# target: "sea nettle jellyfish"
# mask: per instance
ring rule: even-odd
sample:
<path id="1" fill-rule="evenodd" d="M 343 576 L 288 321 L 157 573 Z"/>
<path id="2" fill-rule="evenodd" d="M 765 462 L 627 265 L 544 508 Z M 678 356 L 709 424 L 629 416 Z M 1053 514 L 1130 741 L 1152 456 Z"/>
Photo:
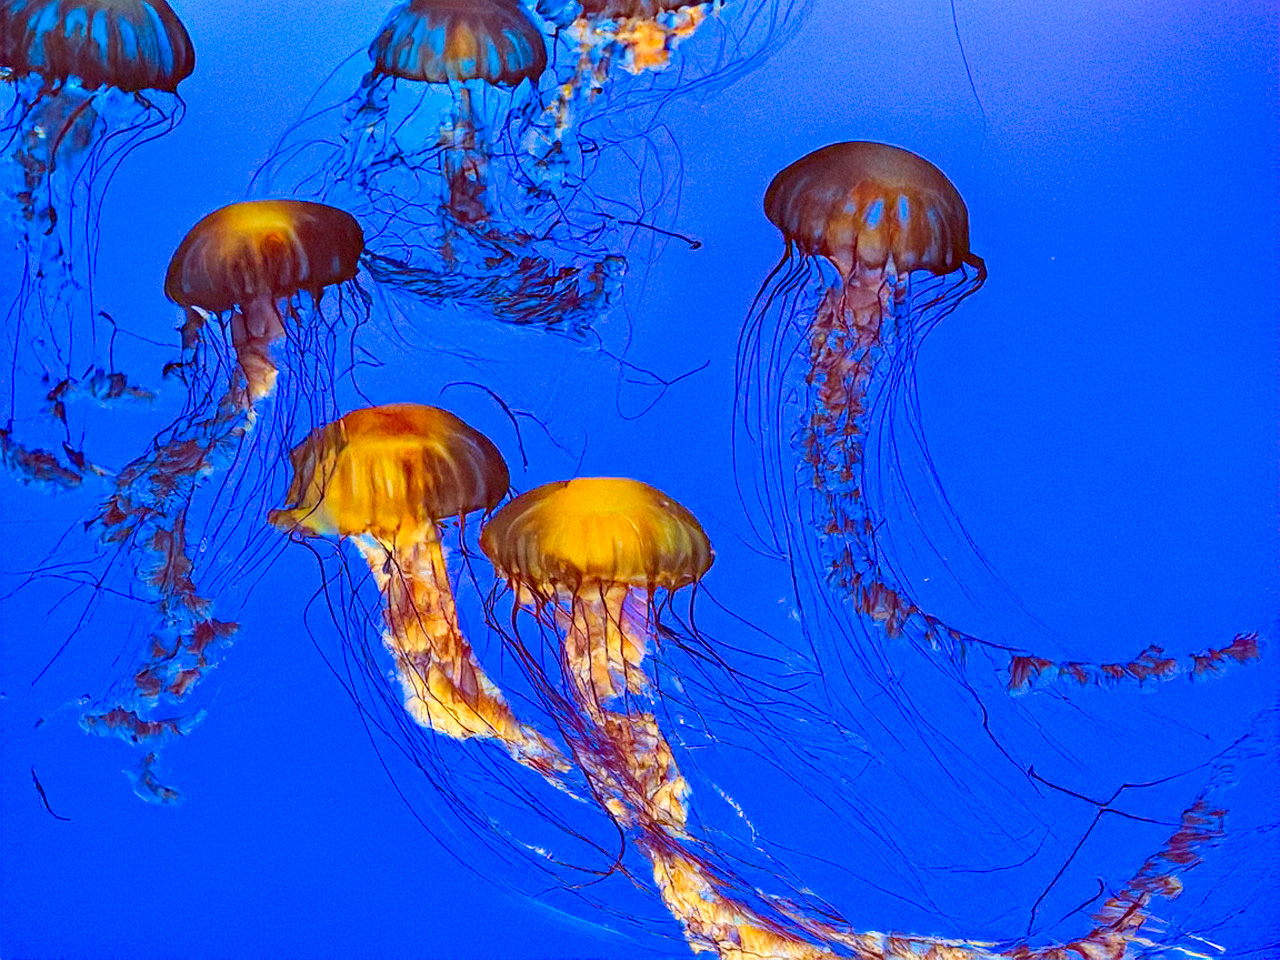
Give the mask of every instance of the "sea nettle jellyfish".
<path id="1" fill-rule="evenodd" d="M 169 365 L 168 373 L 184 382 L 188 392 L 182 414 L 115 477 L 114 490 L 95 521 L 110 568 L 126 562 L 161 616 L 147 651 L 130 680 L 84 718 L 86 726 L 143 744 L 186 729 L 187 719 L 176 713 L 158 725 L 149 717 L 156 705 L 180 702 L 213 663 L 212 652 L 237 626 L 210 616 L 214 597 L 226 606 L 253 582 L 252 571 L 269 556 L 262 517 L 276 495 L 284 454 L 311 429 L 336 417 L 339 387 L 351 374 L 343 367 L 350 350 L 340 348 L 364 318 L 364 299 L 354 281 L 363 244 L 360 227 L 347 212 L 305 200 L 239 202 L 211 213 L 194 226 L 175 251 L 166 276 L 165 293 L 185 310 L 182 360 Z M 204 494 L 211 474 L 223 470 L 225 479 Z M 149 798 L 172 799 L 172 790 L 148 790 Z M 336 292 L 336 306 L 321 306 L 326 290 Z"/>
<path id="2" fill-rule="evenodd" d="M 540 733 L 519 723 L 498 688 L 487 678 L 459 625 L 442 538 L 446 523 L 461 525 L 469 513 L 492 510 L 505 495 L 509 484 L 507 465 L 491 440 L 441 408 L 403 403 L 356 410 L 317 429 L 292 452 L 294 476 L 288 495 L 289 507 L 270 512 L 269 523 L 298 536 L 333 536 L 352 544 L 365 560 L 384 600 L 385 644 L 393 658 L 407 711 L 419 725 L 453 739 L 488 738 L 503 745 L 517 761 L 547 774 L 565 767 L 555 747 Z"/>
<path id="3" fill-rule="evenodd" d="M 1031 653 L 1016 641 L 981 640 L 921 608 L 910 584 L 900 576 L 893 539 L 899 517 L 921 517 L 921 494 L 899 488 L 905 475 L 900 439 L 915 440 L 946 522 L 957 525 L 924 449 L 915 391 L 915 359 L 925 335 L 985 283 L 987 266 L 970 248 L 968 210 L 956 187 L 930 162 L 904 149 L 880 143 L 852 142 L 828 145 L 805 156 L 778 173 L 765 194 L 764 211 L 786 240 L 786 251 L 759 291 L 740 338 L 737 365 L 739 415 L 752 446 L 735 451 L 750 510 L 765 514 L 757 529 L 793 565 L 798 582 L 817 581 L 836 595 L 837 602 L 880 624 L 886 636 L 906 636 L 925 649 L 943 650 L 958 665 L 974 643 L 1002 659 L 1010 690 L 1022 689 L 1038 676 L 1076 682 L 1156 681 L 1187 672 L 1196 677 L 1257 656 L 1257 634 L 1239 634 L 1229 645 L 1177 659 L 1155 645 L 1127 661 L 1113 663 L 1059 662 Z M 808 603 L 812 614 L 828 603 L 820 594 Z M 888 505 L 896 495 L 909 505 L 895 510 Z"/>
<path id="4" fill-rule="evenodd" d="M 646 859 L 661 900 L 681 926 L 691 949 L 731 960 L 837 957 L 969 960 L 999 956 L 1023 958 L 1122 957 L 1133 945 L 1152 946 L 1146 930 L 1153 899 L 1178 895 L 1180 874 L 1198 860 L 1198 850 L 1221 835 L 1221 815 L 1202 797 L 1190 806 L 1165 846 L 1095 912 L 1090 933 L 1068 943 L 1036 948 L 1010 940 L 1007 946 L 859 931 L 826 904 L 818 908 L 794 887 L 782 895 L 747 886 L 708 838 L 698 836 L 692 815 L 695 799 L 659 719 L 680 716 L 670 709 L 659 711 L 646 655 L 681 635 L 669 625 L 675 595 L 694 587 L 710 569 L 714 555 L 704 530 L 688 510 L 650 485 L 626 478 L 583 478 L 540 486 L 514 499 L 496 513 L 481 533 L 481 546 L 511 590 L 516 603 L 509 640 L 589 784 L 592 795 Z M 526 642 L 517 623 L 524 614 L 535 622 L 537 642 Z M 811 721 L 820 722 L 820 710 L 810 709 Z"/>
<path id="5" fill-rule="evenodd" d="M 554 26 L 557 54 L 564 63 L 556 65 L 558 86 L 547 112 L 554 118 L 556 135 L 561 137 L 575 125 L 588 125 L 636 109 L 652 108 L 657 99 L 731 82 L 787 40 L 806 15 L 810 4 L 801 0 L 537 0 L 537 11 Z"/>
<path id="6" fill-rule="evenodd" d="M 517 0 L 412 0 L 393 9 L 367 50 L 371 67 L 342 110 L 326 109 L 302 119 L 278 145 L 260 175 L 272 189 L 279 185 L 352 209 L 366 226 L 369 249 L 364 261 L 371 276 L 388 291 L 434 308 L 455 307 L 511 324 L 544 328 L 580 337 L 616 291 L 625 263 L 602 246 L 601 220 L 580 177 L 547 178 L 522 146 L 527 127 L 539 111 L 538 85 L 547 63 L 542 31 Z M 325 132 L 322 125 L 336 113 L 344 119 L 338 132 Z"/>
<path id="7" fill-rule="evenodd" d="M 748 905 L 736 899 L 714 865 L 704 861 L 688 831 L 689 788 L 653 711 L 644 659 L 657 637 L 663 611 L 677 591 L 695 584 L 710 568 L 714 555 L 702 527 L 688 510 L 645 483 L 621 478 L 582 478 L 538 487 L 516 498 L 493 517 L 482 532 L 481 547 L 541 630 L 559 639 L 559 673 L 543 673 L 539 649 L 517 645 L 520 660 L 555 715 L 577 765 L 584 771 L 595 798 L 649 859 L 658 892 L 696 950 L 713 950 L 723 956 L 800 956 L 778 951 L 795 943 L 767 917 L 756 916 Z"/>
<path id="8" fill-rule="evenodd" d="M 176 89 L 194 68 L 195 54 L 185 27 L 164 0 L 3 0 L 0 4 L 0 178 L 6 222 L 19 253 L 3 276 L 13 297 L 4 320 L 5 346 L 14 381 L 6 392 L 0 452 L 6 465 L 23 481 L 71 488 L 102 469 L 85 457 L 89 415 L 73 401 L 90 399 L 104 405 L 153 397 L 117 368 L 117 326 L 94 297 L 93 282 L 99 245 L 98 224 L 106 187 L 125 158 L 137 147 L 168 132 L 180 121 L 185 107 Z"/>

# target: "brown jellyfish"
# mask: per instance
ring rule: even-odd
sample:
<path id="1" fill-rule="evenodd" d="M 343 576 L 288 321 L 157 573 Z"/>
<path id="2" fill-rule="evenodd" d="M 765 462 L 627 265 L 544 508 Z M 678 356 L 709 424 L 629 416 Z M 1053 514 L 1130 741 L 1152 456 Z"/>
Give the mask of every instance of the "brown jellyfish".
<path id="1" fill-rule="evenodd" d="M 759 293 L 739 344 L 739 402 L 750 435 L 764 447 L 764 472 L 755 477 L 776 545 L 795 562 L 804 554 L 806 539 L 816 532 L 819 555 L 813 559 L 828 584 L 846 598 L 853 611 L 879 624 L 888 637 L 906 635 L 926 649 L 943 649 L 961 666 L 967 644 L 983 644 L 1007 661 L 1008 689 L 1016 692 L 1043 678 L 1081 683 L 1160 682 L 1195 668 L 1199 658 L 1218 654 L 1213 647 L 1179 662 L 1154 646 L 1121 663 L 1060 662 L 957 630 L 921 607 L 893 571 L 892 528 L 869 478 L 901 475 L 894 420 L 904 421 L 919 435 L 911 381 L 920 339 L 986 281 L 986 264 L 970 250 L 968 210 L 957 189 L 934 164 L 902 148 L 868 141 L 827 145 L 790 164 L 775 176 L 764 197 L 764 211 L 786 240 L 786 253 Z M 802 422 L 797 431 L 783 410 L 788 357 L 805 355 Z M 804 482 L 788 490 L 785 444 L 792 437 L 805 470 Z M 811 532 L 788 530 L 801 502 L 810 497 L 819 528 Z M 764 343 L 768 319 L 776 319 L 772 345 Z M 788 341 L 802 329 L 805 343 Z"/>
<path id="2" fill-rule="evenodd" d="M 184 349 L 192 346 L 207 317 L 231 311 L 231 340 L 245 381 L 249 406 L 272 393 L 278 370 L 271 356 L 271 345 L 286 335 L 278 303 L 304 291 L 318 304 L 325 288 L 354 278 L 364 244 L 360 225 L 346 212 L 321 203 L 295 200 L 259 200 L 230 204 L 204 217 L 188 233 L 172 256 L 165 279 L 165 295 L 188 311 L 183 329 Z"/>
<path id="3" fill-rule="evenodd" d="M 499 690 L 484 673 L 459 625 L 442 540 L 443 524 L 479 510 L 492 511 L 510 485 L 505 460 L 487 438 L 450 413 L 434 407 L 403 403 L 356 410 L 313 431 L 291 454 L 294 473 L 285 508 L 270 511 L 269 522 L 281 530 L 306 536 L 329 536 L 351 541 L 367 562 L 383 597 L 386 646 L 394 659 L 406 709 L 419 725 L 456 739 L 485 738 L 500 742 L 518 761 L 547 775 L 567 768 L 555 747 L 540 733 L 519 723 Z"/>
<path id="4" fill-rule="evenodd" d="M 926 643 L 955 640 L 943 625 L 923 614 L 882 565 L 875 538 L 883 522 L 864 478 L 869 439 L 886 434 L 919 338 L 985 282 L 986 266 L 969 248 L 968 210 L 956 188 L 934 164 L 901 148 L 871 141 L 831 144 L 797 160 L 775 176 L 765 195 L 764 212 L 786 239 L 785 255 L 761 288 L 740 340 L 737 368 L 740 410 L 748 435 L 763 455 L 739 456 L 739 464 L 752 464 L 750 478 L 766 516 L 760 532 L 796 564 L 816 533 L 819 575 L 860 613 L 880 624 L 888 636 L 897 636 L 912 623 L 922 628 Z M 812 499 L 817 531 L 794 530 L 793 525 L 805 499 Z M 784 396 L 803 396 L 798 430 Z M 796 480 L 791 479 L 789 444 L 803 463 Z M 804 378 L 798 390 L 787 382 L 789 377 Z"/>

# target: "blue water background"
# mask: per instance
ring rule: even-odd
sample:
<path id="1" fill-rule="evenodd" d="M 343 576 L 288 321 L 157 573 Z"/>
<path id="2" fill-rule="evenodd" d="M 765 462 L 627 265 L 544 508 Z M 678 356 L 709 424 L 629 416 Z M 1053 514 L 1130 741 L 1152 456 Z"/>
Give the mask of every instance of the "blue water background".
<path id="1" fill-rule="evenodd" d="M 583 474 L 635 475 L 670 492 L 701 517 L 719 552 L 709 583 L 720 599 L 783 636 L 794 629 L 786 567 L 753 554 L 728 458 L 734 352 L 741 320 L 782 247 L 760 204 L 774 172 L 813 148 L 846 138 L 888 141 L 925 155 L 950 175 L 970 206 L 973 248 L 987 260 L 991 280 L 930 335 L 919 355 L 918 388 L 929 449 L 956 512 L 1017 597 L 1041 621 L 1055 657 L 1126 658 L 1155 642 L 1181 654 L 1227 643 L 1241 629 L 1280 636 L 1276 450 L 1280 239 L 1276 8 L 1263 2 L 1073 0 L 1026 4 L 957 0 L 958 24 L 986 121 L 973 99 L 946 0 L 820 0 L 796 37 L 738 84 L 668 106 L 684 177 L 677 229 L 702 241 L 698 250 L 671 242 L 605 327 L 632 363 L 673 375 L 700 368 L 639 419 L 620 418 L 612 366 L 570 344 L 529 331 L 489 330 L 436 317 L 439 342 L 464 343 L 488 359 L 480 373 L 447 358 L 384 356 L 398 365 L 373 377 L 375 399 L 446 403 L 492 431 L 514 464 L 511 434 L 475 394 L 439 391 L 451 379 L 480 379 L 550 417 L 571 439 Z M 138 758 L 124 743 L 84 735 L 75 696 L 100 694 L 128 668 L 147 625 L 99 619 L 77 635 L 40 684 L 31 680 L 68 636 L 71 614 L 50 582 L 19 593 L 3 605 L 0 955 L 7 957 L 623 957 L 687 955 L 674 923 L 636 934 L 585 910 L 575 917 L 544 906 L 537 881 L 474 874 L 468 838 L 435 821 L 429 836 L 392 786 L 349 699 L 316 651 L 336 640 L 322 615 L 301 626 L 316 580 L 310 555 L 294 549 L 269 566 L 244 610 L 217 610 L 244 626 L 207 684 L 208 717 L 164 761 L 186 800 L 173 809 L 139 802 L 121 771 Z M 384 4 L 342 0 L 313 4 L 192 1 L 178 7 L 199 53 L 181 128 L 131 155 L 112 185 L 103 216 L 98 297 L 133 327 L 173 342 L 178 313 L 160 292 L 168 257 L 192 222 L 238 198 L 272 144 L 337 61 L 366 44 L 382 21 Z M 1189 877 L 1179 916 L 1200 919 L 1230 957 L 1279 957 L 1275 829 L 1232 839 L 1232 826 L 1276 824 L 1278 812 L 1274 759 L 1246 772 L 1227 796 L 1229 838 Z M 94 491 L 53 496 L 0 478 L 4 571 L 23 570 L 60 551 L 58 536 L 93 511 Z M 1179 692 L 1172 707 L 1223 740 L 1278 697 L 1275 647 L 1261 663 Z M 861 927 L 955 936 L 1000 934 L 946 922 L 922 929 L 918 913 L 860 897 L 817 869 L 801 877 Z M 840 862 L 842 825 L 818 799 L 797 811 L 770 810 L 768 789 L 740 799 L 799 848 Z M 941 590 L 937 602 L 979 631 L 1027 621 L 972 557 L 956 561 L 981 594 L 975 603 Z M 153 409 L 110 412 L 116 460 L 140 451 L 177 402 L 166 392 Z M 1116 831 L 1095 874 L 1120 883 L 1160 842 Z M 577 457 L 545 456 L 515 474 L 524 487 L 572 473 Z M 1072 782 L 1105 796 L 1117 772 L 1093 767 Z M 1104 718 L 1117 691 L 1089 691 L 1080 710 Z M 954 839 L 919 822 L 914 842 L 945 852 Z M 1031 871 L 1017 880 L 1029 903 L 1047 880 Z M 31 780 L 33 766 L 57 815 L 47 813 Z M 1071 728 L 1052 731 L 1070 749 Z"/>

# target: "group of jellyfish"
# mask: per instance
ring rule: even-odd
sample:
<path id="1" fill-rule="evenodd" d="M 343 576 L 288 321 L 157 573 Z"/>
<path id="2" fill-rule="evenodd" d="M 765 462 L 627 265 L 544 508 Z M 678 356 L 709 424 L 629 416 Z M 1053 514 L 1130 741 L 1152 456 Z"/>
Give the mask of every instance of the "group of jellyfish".
<path id="1" fill-rule="evenodd" d="M 1158 898 L 1177 896 L 1182 876 L 1221 835 L 1225 814 L 1208 789 L 1181 813 L 1163 846 L 1095 906 L 1086 933 L 1048 946 L 866 931 L 794 886 L 768 891 L 701 830 L 664 699 L 672 683 L 654 657 L 721 670 L 726 654 L 692 624 L 694 599 L 716 556 L 699 520 L 674 498 L 637 478 L 579 477 L 546 483 L 512 497 L 507 463 L 492 441 L 447 410 L 408 401 L 343 410 L 341 386 L 354 383 L 355 342 L 379 291 L 414 309 L 456 305 L 508 323 L 581 338 L 620 300 L 630 248 L 676 236 L 662 216 L 664 194 L 608 198 L 595 188 L 603 167 L 644 163 L 642 127 L 668 91 L 656 78 L 714 21 L 783 21 L 777 6 L 725 0 L 538 0 L 411 0 L 393 10 L 368 48 L 369 69 L 332 132 L 311 130 L 332 108 L 304 118 L 279 142 L 260 179 L 272 189 L 301 170 L 283 198 L 248 200 L 214 210 L 192 227 L 171 258 L 163 293 L 186 313 L 166 377 L 186 387 L 182 413 L 126 465 L 100 463 L 75 409 L 84 403 L 147 402 L 153 392 L 114 367 L 115 322 L 94 304 L 93 273 L 102 190 L 131 147 L 172 127 L 184 108 L 177 88 L 196 66 L 190 36 L 165 0 L 0 0 L 0 68 L 7 98 L 1 135 L 8 213 L 21 252 L 20 285 L 4 319 L 10 369 L 2 459 L 19 481 L 58 487 L 101 486 L 100 508 L 86 525 L 100 556 L 96 585 L 118 570 L 153 610 L 154 627 L 128 678 L 81 717 L 83 727 L 140 745 L 135 789 L 148 800 L 178 799 L 155 770 L 160 745 L 192 727 L 180 710 L 238 626 L 216 616 L 230 573 L 203 570 L 193 545 L 209 535 L 245 543 L 244 558 L 287 539 L 330 551 L 359 591 L 377 592 L 382 651 L 359 651 L 377 685 L 380 656 L 391 658 L 397 721 L 430 736 L 499 750 L 571 805 L 595 808 L 645 863 L 649 885 L 694 950 L 724 958 L 911 957 L 1119 958 L 1153 942 L 1149 922 Z M 1061 661 L 957 629 L 918 603 L 877 542 L 884 525 L 867 459 L 894 455 L 884 440 L 920 337 L 984 284 L 987 266 L 969 247 L 968 209 L 954 185 L 928 160 L 888 144 L 845 141 L 813 151 L 779 172 L 765 194 L 765 214 L 785 240 L 785 252 L 758 292 L 739 339 L 734 455 L 742 501 L 763 544 L 790 564 L 807 630 L 844 636 L 853 623 L 883 639 L 909 642 L 962 677 L 971 648 L 997 654 L 1009 693 L 1047 684 L 1154 684 L 1178 675 L 1204 677 L 1261 655 L 1253 632 L 1179 658 L 1154 645 L 1116 662 Z M 483 625 L 501 640 L 530 695 L 510 697 L 465 636 L 455 594 L 461 580 L 488 582 Z M 630 861 L 598 839 L 576 836 L 603 860 L 596 873 L 631 872 Z M 734 673 L 746 711 L 785 695 Z M 280 490 L 276 452 L 291 448 L 292 479 Z M 343 561 L 353 550 L 369 568 L 360 578 Z M 732 76 L 733 65 L 713 62 L 702 77 Z M 493 569 L 477 575 L 473 542 Z"/>

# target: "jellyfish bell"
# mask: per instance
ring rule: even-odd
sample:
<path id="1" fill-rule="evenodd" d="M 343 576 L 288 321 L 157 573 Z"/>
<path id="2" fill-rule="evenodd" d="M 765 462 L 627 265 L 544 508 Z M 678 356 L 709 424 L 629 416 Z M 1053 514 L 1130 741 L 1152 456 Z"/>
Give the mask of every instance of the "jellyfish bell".
<path id="1" fill-rule="evenodd" d="M 621 587 L 675 590 L 696 582 L 710 568 L 715 555 L 697 519 L 682 505 L 643 482 L 621 478 L 578 478 L 541 486 L 516 498 L 491 519 L 482 535 L 481 546 L 507 578 L 533 589 L 538 584 L 575 590 L 591 584 L 615 584 Z"/>
<path id="2" fill-rule="evenodd" d="M 505 461 L 489 439 L 443 409 L 417 404 L 401 403 L 356 410 L 316 430 L 290 454 L 295 475 L 287 497 L 292 506 L 270 512 L 269 523 L 283 530 L 342 537 L 366 535 L 389 542 L 415 543 L 424 537 L 434 538 L 437 525 L 446 519 L 462 517 L 476 511 L 492 511 L 507 492 L 509 476 Z"/>
<path id="3" fill-rule="evenodd" d="M 165 0 L 8 0 L 0 10 L 0 65 L 19 77 L 37 74 L 48 87 L 74 80 L 86 91 L 110 86 L 129 93 L 147 90 L 176 91 L 177 85 L 194 71 L 195 55 L 187 30 Z"/>
<path id="4" fill-rule="evenodd" d="M 514 87 L 527 78 L 536 83 L 546 65 L 546 51 L 541 33 L 516 0 L 489 0 L 481 4 L 471 0 L 413 0 L 391 12 L 369 49 L 374 74 L 432 83 L 463 82 L 480 79 L 492 85 Z M 439 34 L 433 42 L 422 42 L 424 33 Z"/>
<path id="5" fill-rule="evenodd" d="M 776 175 L 765 194 L 764 213 L 802 257 L 820 256 L 828 259 L 847 280 L 857 269 L 871 274 L 894 275 L 922 270 L 941 277 L 970 265 L 984 278 L 986 265 L 969 248 L 968 208 L 950 180 L 932 163 L 907 150 L 873 141 L 830 144 L 795 161 Z"/>
<path id="6" fill-rule="evenodd" d="M 185 110 L 177 87 L 195 68 L 194 50 L 185 27 L 164 0 L 8 0 L 0 5 L 0 138 L 4 154 L 0 183 L 10 207 L 9 225 L 17 232 L 25 257 L 21 274 L 12 279 L 17 292 L 6 323 L 16 354 L 13 365 L 21 378 L 40 384 L 46 405 L 39 413 L 11 401 L 4 433 L 4 458 L 20 479 L 75 486 L 95 468 L 82 451 L 87 415 L 69 420 L 69 399 L 87 397 L 103 405 L 153 396 L 115 368 L 115 324 L 93 301 L 93 268 L 99 216 L 107 183 L 134 147 L 169 132 Z M 60 433 L 62 455 L 32 447 L 15 433 L 15 421 L 25 422 L 35 442 L 50 443 Z M 31 468 L 43 463 L 49 470 L 39 474 Z"/>

